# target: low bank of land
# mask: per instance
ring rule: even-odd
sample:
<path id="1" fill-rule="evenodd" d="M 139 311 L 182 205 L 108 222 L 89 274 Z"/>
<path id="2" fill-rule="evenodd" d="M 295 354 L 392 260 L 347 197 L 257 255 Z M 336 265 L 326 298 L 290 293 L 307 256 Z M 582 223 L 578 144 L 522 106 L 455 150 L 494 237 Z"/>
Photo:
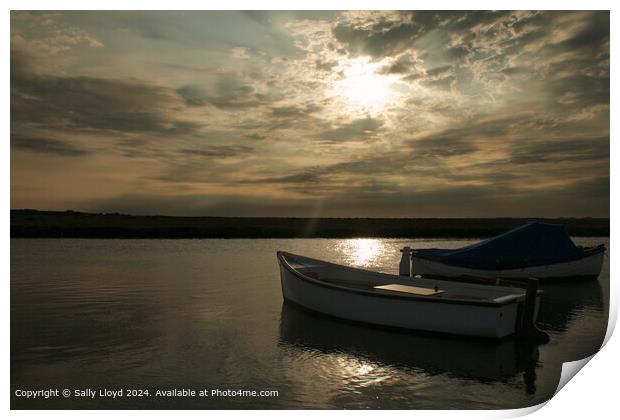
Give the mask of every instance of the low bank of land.
<path id="1" fill-rule="evenodd" d="M 410 219 L 342 218 L 262 218 L 206 217 L 140 216 L 120 214 L 96 214 L 69 211 L 65 212 L 26 210 L 11 210 L 11 237 L 61 237 L 84 238 L 319 238 L 384 237 L 423 238 L 475 238 L 492 236 L 533 220 L 563 224 L 572 236 L 609 236 L 609 219 L 584 218 L 540 219 L 508 218 L 465 219 L 444 219 L 414 218 Z"/>

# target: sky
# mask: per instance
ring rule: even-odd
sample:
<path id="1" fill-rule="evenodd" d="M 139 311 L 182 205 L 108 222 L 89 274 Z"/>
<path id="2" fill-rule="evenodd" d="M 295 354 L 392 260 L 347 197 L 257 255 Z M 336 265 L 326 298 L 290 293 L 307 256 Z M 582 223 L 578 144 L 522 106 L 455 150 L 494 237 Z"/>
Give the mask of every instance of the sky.
<path id="1" fill-rule="evenodd" d="M 104 11 L 70 12 L 11 12 L 11 208 L 176 215 L 339 217 L 609 217 L 610 153 L 609 12 L 465 11 L 262 11 Z"/>

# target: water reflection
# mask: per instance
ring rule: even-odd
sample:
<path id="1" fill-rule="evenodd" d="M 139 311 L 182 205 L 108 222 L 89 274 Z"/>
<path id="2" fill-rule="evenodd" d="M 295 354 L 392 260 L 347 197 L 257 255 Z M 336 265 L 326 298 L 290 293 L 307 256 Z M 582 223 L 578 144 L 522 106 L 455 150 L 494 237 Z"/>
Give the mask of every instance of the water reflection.
<path id="1" fill-rule="evenodd" d="M 535 348 L 519 347 L 513 342 L 494 343 L 393 332 L 343 323 L 283 307 L 275 250 L 282 249 L 342 264 L 362 266 L 371 270 L 397 273 L 401 246 L 460 247 L 472 241 L 387 239 L 221 240 L 153 240 L 11 239 L 11 388 L 36 389 L 55 386 L 111 388 L 125 385 L 161 387 L 279 389 L 278 399 L 215 399 L 87 400 L 83 399 L 31 400 L 12 398 L 13 408 L 222 408 L 354 408 L 408 409 L 518 408 L 550 399 L 557 386 L 562 362 L 584 358 L 598 349 L 606 331 L 609 294 L 609 258 L 597 283 L 544 284 L 545 294 L 539 317 L 545 329 L 551 332 L 552 342 Z M 609 247 L 608 238 L 580 239 L 579 244 L 587 246 L 603 242 Z"/>
<path id="2" fill-rule="evenodd" d="M 337 245 L 337 251 L 345 255 L 346 263 L 350 265 L 365 267 L 369 267 L 375 265 L 378 259 L 382 258 L 385 251 L 385 245 L 383 241 L 378 239 L 363 238 L 344 240 Z"/>
<path id="3" fill-rule="evenodd" d="M 293 351 L 312 354 L 318 352 L 331 358 L 324 362 L 340 370 L 339 375 L 344 378 L 350 377 L 353 385 L 358 381 L 360 387 L 371 381 L 378 382 L 388 380 L 395 370 L 402 370 L 415 374 L 435 375 L 442 374 L 484 382 L 506 382 L 523 372 L 524 391 L 529 395 L 535 392 L 535 369 L 538 358 L 537 346 L 509 340 L 500 342 L 462 338 L 424 335 L 408 332 L 399 332 L 343 322 L 307 311 L 293 304 L 285 303 L 282 307 L 280 329 L 280 344 Z"/>
<path id="4" fill-rule="evenodd" d="M 538 318 L 539 324 L 544 328 L 552 331 L 561 332 L 566 331 L 570 322 L 581 314 L 586 309 L 592 311 L 601 312 L 605 311 L 604 298 L 603 291 L 599 282 L 595 280 L 594 281 L 564 282 L 544 284 L 541 287 L 544 292 L 543 298 Z"/>

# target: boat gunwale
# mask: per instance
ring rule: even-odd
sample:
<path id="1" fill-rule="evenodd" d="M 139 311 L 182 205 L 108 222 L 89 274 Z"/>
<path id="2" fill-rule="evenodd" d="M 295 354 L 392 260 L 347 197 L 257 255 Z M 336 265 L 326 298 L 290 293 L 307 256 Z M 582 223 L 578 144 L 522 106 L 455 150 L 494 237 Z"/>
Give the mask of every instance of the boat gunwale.
<path id="1" fill-rule="evenodd" d="M 501 301 L 460 299 L 432 296 L 416 296 L 392 293 L 376 290 L 365 290 L 349 287 L 343 285 L 326 282 L 307 276 L 292 267 L 287 260 L 285 254 L 294 255 L 283 251 L 277 251 L 277 257 L 281 265 L 299 279 L 317 286 L 321 287 L 334 289 L 350 293 L 360 294 L 370 296 L 377 298 L 382 298 L 413 301 L 420 301 L 432 303 L 455 304 L 459 305 L 500 307 L 507 306 L 514 303 L 518 303 L 525 295 L 516 296 L 509 300 Z M 374 272 L 369 270 L 360 269 L 353 267 L 349 267 L 320 260 L 316 260 L 327 264 L 341 268 L 355 270 L 368 273 L 390 276 L 390 274 Z"/>

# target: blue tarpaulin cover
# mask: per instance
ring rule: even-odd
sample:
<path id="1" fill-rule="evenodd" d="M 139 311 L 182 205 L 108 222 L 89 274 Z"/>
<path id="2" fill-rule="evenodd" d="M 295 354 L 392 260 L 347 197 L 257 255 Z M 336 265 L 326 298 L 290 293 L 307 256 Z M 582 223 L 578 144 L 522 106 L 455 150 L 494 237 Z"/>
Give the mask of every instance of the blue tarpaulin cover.
<path id="1" fill-rule="evenodd" d="M 551 264 L 579 259 L 584 256 L 584 251 L 575 245 L 566 231 L 563 225 L 533 222 L 516 228 L 500 235 L 459 249 L 420 249 L 415 251 L 417 255 L 442 262 L 446 264 L 471 268 L 484 269 L 510 269 Z"/>

